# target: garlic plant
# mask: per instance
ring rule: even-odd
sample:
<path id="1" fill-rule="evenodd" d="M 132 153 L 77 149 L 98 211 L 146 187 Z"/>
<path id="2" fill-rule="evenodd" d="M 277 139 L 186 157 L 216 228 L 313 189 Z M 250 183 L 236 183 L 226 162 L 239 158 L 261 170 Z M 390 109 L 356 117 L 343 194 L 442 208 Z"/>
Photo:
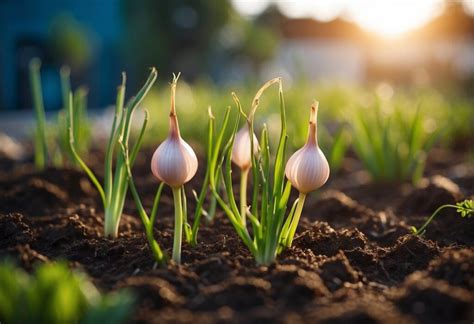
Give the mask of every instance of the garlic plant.
<path id="1" fill-rule="evenodd" d="M 240 168 L 241 175 L 240 188 L 240 214 L 243 226 L 247 225 L 246 224 L 247 196 L 247 188 L 248 176 L 252 161 L 252 151 L 255 155 L 258 151 L 258 141 L 254 133 L 252 132 L 253 145 L 251 142 L 250 137 L 250 131 L 247 124 L 236 133 L 232 150 L 232 162 Z"/>
<path id="2" fill-rule="evenodd" d="M 285 169 L 285 173 L 288 180 L 299 192 L 299 196 L 297 200 L 296 207 L 294 214 L 287 218 L 282 231 L 281 244 L 286 247 L 290 247 L 292 243 L 301 214 L 306 196 L 310 192 L 320 188 L 324 185 L 329 177 L 330 170 L 326 157 L 319 147 L 317 139 L 317 117 L 318 101 L 312 105 L 311 110 L 307 141 L 305 145 L 293 154 L 288 161 Z"/>
<path id="3" fill-rule="evenodd" d="M 210 163 L 208 163 L 204 180 L 199 196 L 195 193 L 197 203 L 192 228 L 187 221 L 186 198 L 184 188 L 184 184 L 194 176 L 197 170 L 198 162 L 195 154 L 191 147 L 181 138 L 175 106 L 176 89 L 179 73 L 173 80 L 171 87 L 171 107 L 169 117 L 169 135 L 159 146 L 153 155 L 151 163 L 151 171 L 161 182 L 156 194 L 150 216 L 146 213 L 136 188 L 130 168 L 130 156 L 127 142 L 121 143 L 122 151 L 128 170 L 130 190 L 134 199 L 138 212 L 144 226 L 148 242 L 157 263 L 161 265 L 166 263 L 167 257 L 155 239 L 153 231 L 162 190 L 165 184 L 169 185 L 172 189 L 174 197 L 175 213 L 175 226 L 173 248 L 173 261 L 179 264 L 181 260 L 181 250 L 183 231 L 187 242 L 193 246 L 197 245 L 197 235 L 202 215 L 212 214 L 212 210 L 208 212 L 204 211 L 203 206 L 209 187 L 210 169 Z M 208 145 L 207 158 L 211 162 L 214 128 L 214 117 L 209 106 Z M 146 117 L 142 132 L 144 131 L 148 117 L 146 110 Z M 210 201 L 211 209 L 215 208 L 212 197 Z"/>
<path id="4" fill-rule="evenodd" d="M 284 221 L 291 189 L 291 181 L 285 181 L 285 154 L 287 137 L 286 128 L 286 116 L 281 81 L 279 77 L 266 82 L 255 95 L 248 117 L 242 110 L 240 102 L 235 94 L 233 94 L 239 113 L 231 134 L 223 150 L 221 151 L 222 142 L 229 123 L 230 109 L 226 111 L 220 132 L 215 140 L 211 162 L 211 168 L 210 181 L 211 189 L 219 204 L 231 222 L 237 233 L 255 258 L 258 264 L 268 264 L 274 261 L 278 254 L 287 244 L 288 240 L 283 241 L 292 229 L 289 225 L 297 224 L 297 220 L 294 216 L 297 201 Z M 262 130 L 259 143 L 254 136 L 254 118 L 262 93 L 274 83 L 279 83 L 279 94 L 281 123 L 280 138 L 275 158 L 271 162 L 268 133 L 265 125 Z M 252 202 L 250 206 L 246 205 L 241 184 L 241 208 L 238 207 L 234 196 L 232 180 L 232 161 L 242 170 L 248 170 L 252 175 Z M 222 175 L 226 196 L 226 200 L 217 189 L 220 173 Z M 239 123 L 241 114 L 245 119 L 246 123 L 238 136 Z M 242 214 L 246 215 L 252 226 L 251 233 L 242 219 Z M 242 132 L 247 131 L 247 136 Z"/>
<path id="5" fill-rule="evenodd" d="M 198 165 L 198 160 L 193 150 L 181 137 L 175 107 L 176 87 L 179 76 L 175 76 L 171 85 L 171 107 L 169 117 L 169 133 L 167 139 L 162 143 L 158 147 L 153 155 L 151 163 L 151 169 L 154 176 L 171 187 L 173 192 L 175 211 L 175 222 L 173 248 L 173 253 L 172 258 L 178 265 L 181 261 L 181 250 L 183 231 L 186 219 L 186 197 L 183 185 L 193 178 L 197 171 Z"/>
<path id="6" fill-rule="evenodd" d="M 145 84 L 137 94 L 124 108 L 125 86 L 126 78 L 124 73 L 122 83 L 118 88 L 114 120 L 106 149 L 105 162 L 104 184 L 102 186 L 96 176 L 81 158 L 78 153 L 76 148 L 74 127 L 75 123 L 74 119 L 76 115 L 74 112 L 72 94 L 69 94 L 68 114 L 69 144 L 72 155 L 76 162 L 87 174 L 99 192 L 103 204 L 105 217 L 104 226 L 104 236 L 109 237 L 116 238 L 123 209 L 129 181 L 128 182 L 129 169 L 134 163 L 139 150 L 141 146 L 147 119 L 145 118 L 139 135 L 128 159 L 121 152 L 115 153 L 115 149 L 119 146 L 128 145 L 133 113 L 151 88 L 157 77 L 157 71 L 153 67 Z M 114 158 L 115 156 L 115 170 L 113 170 Z"/>
<path id="7" fill-rule="evenodd" d="M 226 111 L 221 129 L 215 141 L 211 161 L 210 185 L 213 194 L 229 219 L 237 233 L 253 255 L 258 264 L 269 264 L 286 248 L 291 246 L 302 210 L 306 194 L 320 187 L 327 181 L 329 174 L 329 167 L 326 159 L 318 146 L 316 132 L 316 125 L 317 103 L 312 106 L 307 143 L 289 159 L 286 169 L 284 164 L 287 138 L 286 127 L 286 117 L 281 80 L 277 78 L 269 81 L 259 90 L 253 100 L 250 112 L 247 116 L 242 110 L 240 102 L 234 93 L 233 96 L 240 113 L 236 121 L 229 139 L 221 152 L 224 134 L 228 128 L 230 109 Z M 279 83 L 279 93 L 281 124 L 280 137 L 276 155 L 271 162 L 268 133 L 265 125 L 260 138 L 260 147 L 254 135 L 254 118 L 261 96 L 266 89 L 275 83 Z M 234 195 L 231 172 L 232 161 L 243 171 L 252 170 L 252 202 L 250 206 L 243 205 L 239 211 Z M 292 185 L 299 190 L 300 195 L 285 218 Z M 219 175 L 222 175 L 227 201 L 221 195 L 217 189 L 219 181 Z M 247 215 L 252 227 L 251 233 L 242 219 L 242 214 Z M 246 125 L 238 132 L 240 115 L 246 119 Z M 288 179 L 285 183 L 285 170 Z M 243 196 L 241 183 L 241 197 Z"/>

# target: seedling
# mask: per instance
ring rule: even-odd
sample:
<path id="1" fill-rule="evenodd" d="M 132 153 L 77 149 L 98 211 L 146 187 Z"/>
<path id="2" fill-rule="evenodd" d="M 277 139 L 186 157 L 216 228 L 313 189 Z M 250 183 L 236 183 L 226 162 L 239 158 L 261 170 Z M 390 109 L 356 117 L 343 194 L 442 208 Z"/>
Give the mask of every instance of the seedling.
<path id="1" fill-rule="evenodd" d="M 30 61 L 29 67 L 30 75 L 30 80 L 33 102 L 35 111 L 36 129 L 35 127 L 34 146 L 35 150 L 34 159 L 36 169 L 43 170 L 46 166 L 48 158 L 46 135 L 46 125 L 44 107 L 43 102 L 41 80 L 40 73 L 41 61 L 37 58 L 35 58 Z"/>
<path id="2" fill-rule="evenodd" d="M 74 118 L 76 115 L 73 109 L 73 97 L 71 93 L 69 95 L 68 109 L 69 113 L 68 128 L 69 132 L 69 144 L 70 150 L 75 160 L 86 173 L 99 192 L 103 204 L 105 217 L 104 232 L 105 236 L 116 238 L 118 234 L 118 229 L 123 209 L 128 186 L 128 169 L 133 166 L 142 143 L 144 131 L 146 126 L 147 119 L 145 118 L 138 137 L 135 144 L 132 148 L 128 162 L 122 152 L 114 153 L 115 149 L 117 145 L 128 145 L 133 114 L 156 80 L 157 72 L 153 67 L 145 84 L 137 94 L 124 108 L 124 102 L 126 77 L 123 73 L 122 83 L 118 89 L 114 118 L 111 131 L 106 149 L 105 162 L 104 185 L 102 186 L 93 172 L 81 158 L 76 149 L 76 142 L 74 128 L 75 123 Z M 115 156 L 115 170 L 113 173 L 113 166 Z"/>
<path id="3" fill-rule="evenodd" d="M 154 199 L 153 205 L 150 216 L 147 213 L 144 208 L 135 185 L 130 167 L 130 158 L 128 149 L 128 145 L 122 145 L 122 150 L 127 167 L 127 171 L 129 179 L 130 190 L 132 194 L 134 200 L 140 217 L 145 228 L 146 235 L 149 245 L 154 257 L 156 262 L 160 265 L 164 265 L 167 261 L 167 257 L 154 237 L 153 231 L 160 199 L 163 188 L 165 183 L 163 181 L 159 186 Z M 145 120 L 149 119 L 148 118 L 148 112 L 146 112 L 146 116 Z M 143 129 L 144 130 L 146 126 L 144 126 Z"/>
<path id="4" fill-rule="evenodd" d="M 196 207 L 194 215 L 194 219 L 192 227 L 186 220 L 185 228 L 185 233 L 186 241 L 193 246 L 197 246 L 197 237 L 202 216 L 204 215 L 209 222 L 213 220 L 215 214 L 217 203 L 215 196 L 213 194 L 209 199 L 209 206 L 208 210 L 204 210 L 204 203 L 210 190 L 209 180 L 210 180 L 212 152 L 213 150 L 213 138 L 215 130 L 215 119 L 212 113 L 211 106 L 208 109 L 208 118 L 209 116 L 207 136 L 206 168 L 204 180 L 199 195 L 194 191 L 193 192 L 196 199 Z"/>
<path id="5" fill-rule="evenodd" d="M 460 214 L 464 219 L 465 217 L 470 218 L 474 213 L 474 200 L 465 200 L 454 205 L 450 204 L 446 204 L 439 207 L 418 230 L 414 225 L 411 229 L 412 233 L 416 235 L 422 235 L 426 232 L 426 228 L 441 211 L 445 209 L 456 209 L 456 212 Z"/>
<path id="6" fill-rule="evenodd" d="M 91 133 L 90 127 L 87 114 L 87 102 L 88 90 L 84 87 L 79 87 L 73 94 L 73 114 L 72 119 L 74 123 L 73 127 L 77 153 L 83 155 L 89 152 Z M 67 127 L 68 121 L 70 119 L 68 106 L 69 102 L 69 95 L 71 92 L 70 70 L 68 66 L 63 66 L 60 71 L 62 96 L 63 102 L 63 109 L 59 111 L 57 120 L 58 140 L 60 150 L 62 154 L 61 158 L 64 164 L 66 160 L 72 163 L 77 163 L 69 147 L 69 131 Z"/>
<path id="7" fill-rule="evenodd" d="M 286 168 L 286 174 L 289 180 L 285 182 L 285 168 L 284 163 L 287 137 L 285 108 L 281 80 L 277 78 L 269 81 L 259 90 L 254 98 L 248 117 L 243 111 L 239 100 L 234 93 L 233 96 L 240 113 L 235 122 L 231 136 L 221 153 L 220 150 L 229 121 L 230 108 L 228 108 L 224 117 L 223 125 L 215 140 L 211 162 L 210 183 L 211 189 L 219 204 L 228 217 L 237 233 L 255 258 L 258 264 L 268 264 L 274 261 L 278 253 L 292 244 L 303 206 L 305 197 L 307 193 L 320 187 L 327 179 L 329 172 L 327 162 L 317 144 L 316 135 L 316 113 L 317 105 L 313 106 L 311 112 L 310 126 L 307 144 L 290 158 Z M 264 125 L 260 139 L 260 150 L 256 149 L 257 143 L 254 139 L 254 116 L 259 103 L 260 97 L 266 89 L 275 83 L 279 83 L 279 95 L 281 126 L 279 143 L 273 163 L 271 163 L 268 133 Z M 252 206 L 246 206 L 246 197 L 247 192 L 246 181 L 241 181 L 240 196 L 240 208 L 238 207 L 233 190 L 231 162 L 236 162 L 240 169 L 245 171 L 246 162 L 250 159 L 253 184 Z M 285 221 L 285 215 L 292 184 L 300 191 L 300 197 L 295 201 Z M 235 146 L 240 115 L 244 116 L 246 123 L 244 130 L 248 131 L 248 136 L 240 135 L 239 142 L 247 139 L 248 143 L 239 143 Z M 223 179 L 227 202 L 217 189 L 219 178 Z M 247 217 L 252 227 L 252 234 L 248 231 L 246 223 Z"/>

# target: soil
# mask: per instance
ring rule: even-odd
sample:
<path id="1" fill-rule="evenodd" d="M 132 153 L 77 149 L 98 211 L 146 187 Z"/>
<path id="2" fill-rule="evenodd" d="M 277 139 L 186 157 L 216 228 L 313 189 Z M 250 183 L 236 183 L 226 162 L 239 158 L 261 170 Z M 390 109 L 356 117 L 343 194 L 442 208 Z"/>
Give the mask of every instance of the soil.
<path id="1" fill-rule="evenodd" d="M 199 244 L 195 249 L 184 243 L 181 266 L 171 264 L 163 268 L 156 267 L 132 200 L 127 199 L 118 239 L 112 240 L 102 237 L 103 214 L 98 195 L 84 174 L 73 169 L 48 169 L 42 172 L 33 171 L 31 163 L 16 163 L 4 158 L 0 160 L 0 257 L 11 257 L 29 272 L 38 263 L 67 259 L 71 267 L 85 270 L 102 292 L 126 288 L 133 289 L 138 300 L 132 320 L 138 323 L 197 322 L 209 323 L 228 322 L 262 323 L 266 322 L 305 323 L 471 323 L 474 319 L 474 220 L 462 218 L 453 211 L 445 211 L 431 224 L 423 237 L 413 236 L 409 229 L 411 225 L 419 226 L 440 205 L 471 197 L 474 193 L 474 171 L 472 166 L 450 156 L 448 161 L 429 160 L 425 178 L 416 187 L 406 183 L 397 185 L 374 185 L 364 180 L 368 177 L 356 168 L 343 169 L 341 174 L 332 176 L 331 180 L 320 192 L 309 195 L 292 249 L 282 253 L 277 262 L 269 266 L 257 266 L 222 212 L 218 211 L 212 224 L 204 222 L 199 234 Z M 172 246 L 173 208 L 170 190 L 165 190 L 154 234 L 169 254 Z M 158 184 L 148 171 L 149 152 L 138 160 L 134 172 L 145 206 L 149 208 Z M 194 209 L 191 188 L 197 188 L 202 178 L 201 173 L 188 186 L 189 211 Z"/>

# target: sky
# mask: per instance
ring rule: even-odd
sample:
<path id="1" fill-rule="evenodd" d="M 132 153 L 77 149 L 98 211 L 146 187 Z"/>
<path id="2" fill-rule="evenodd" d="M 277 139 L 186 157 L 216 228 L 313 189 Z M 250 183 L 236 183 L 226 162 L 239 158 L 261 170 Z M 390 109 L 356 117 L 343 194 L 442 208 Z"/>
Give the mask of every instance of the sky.
<path id="1" fill-rule="evenodd" d="M 300 18 L 307 17 L 316 19 L 322 21 L 329 21 L 339 16 L 356 23 L 363 28 L 370 31 L 386 37 L 397 37 L 421 26 L 437 15 L 442 12 L 445 0 L 232 0 L 234 7 L 241 13 L 246 16 L 254 16 L 262 12 L 268 5 L 272 3 L 276 4 L 283 14 L 291 18 Z M 474 0 L 457 0 L 463 3 L 464 8 L 469 14 L 474 15 Z"/>

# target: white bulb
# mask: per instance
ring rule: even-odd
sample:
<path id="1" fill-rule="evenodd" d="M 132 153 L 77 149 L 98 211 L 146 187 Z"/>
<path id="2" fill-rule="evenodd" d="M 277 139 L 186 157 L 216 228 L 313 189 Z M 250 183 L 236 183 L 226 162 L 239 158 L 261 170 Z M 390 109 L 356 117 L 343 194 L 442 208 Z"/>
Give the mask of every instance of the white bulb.
<path id="1" fill-rule="evenodd" d="M 233 145 L 232 152 L 232 162 L 236 164 L 241 170 L 246 170 L 251 167 L 251 145 L 248 124 L 242 128 L 236 133 Z M 253 148 L 254 154 L 258 152 L 259 147 L 257 138 L 253 133 Z"/>
<path id="2" fill-rule="evenodd" d="M 163 143 L 161 143 L 153 155 L 151 163 L 151 169 L 153 174 L 161 181 L 172 187 L 179 187 L 193 178 L 197 171 L 198 163 L 196 155 L 192 148 L 182 138 L 169 136 Z"/>
<path id="3" fill-rule="evenodd" d="M 152 173 L 161 181 L 174 188 L 178 188 L 193 178 L 197 171 L 198 165 L 198 161 L 195 153 L 188 143 L 181 138 L 175 107 L 175 101 L 176 83 L 177 79 L 176 76 L 171 86 L 171 108 L 169 118 L 169 134 L 167 139 L 158 146 L 152 157 L 151 166 Z"/>
<path id="4" fill-rule="evenodd" d="M 293 154 L 288 161 L 285 170 L 286 176 L 293 186 L 300 192 L 305 194 L 315 190 L 323 186 L 328 179 L 330 172 L 329 165 L 325 156 L 319 147 L 317 141 L 317 127 L 316 123 L 317 107 L 317 102 L 312 108 L 307 143 L 300 149 Z"/>

